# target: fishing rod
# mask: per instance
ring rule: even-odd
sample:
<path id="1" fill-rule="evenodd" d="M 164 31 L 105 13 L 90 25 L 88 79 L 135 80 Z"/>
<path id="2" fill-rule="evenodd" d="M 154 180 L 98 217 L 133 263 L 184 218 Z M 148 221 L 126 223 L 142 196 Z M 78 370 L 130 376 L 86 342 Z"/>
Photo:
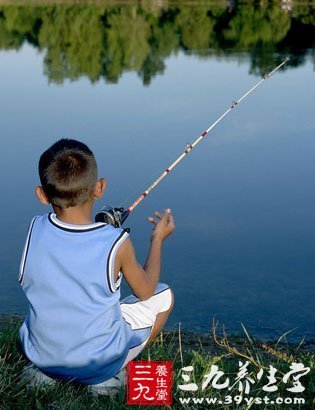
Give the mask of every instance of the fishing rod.
<path id="1" fill-rule="evenodd" d="M 186 149 L 169 167 L 165 169 L 161 175 L 126 209 L 122 208 L 115 208 L 108 205 L 102 208 L 100 212 L 96 214 L 95 219 L 96 222 L 104 222 L 112 225 L 116 227 L 121 227 L 124 222 L 132 211 L 136 208 L 163 179 L 177 166 L 192 149 L 196 147 L 207 134 L 220 122 L 242 101 L 267 79 L 269 78 L 287 62 L 290 59 L 287 57 L 282 63 L 277 66 L 270 72 L 266 74 L 252 87 L 237 100 L 233 102 L 231 106 L 214 122 L 191 144 L 187 144 Z"/>

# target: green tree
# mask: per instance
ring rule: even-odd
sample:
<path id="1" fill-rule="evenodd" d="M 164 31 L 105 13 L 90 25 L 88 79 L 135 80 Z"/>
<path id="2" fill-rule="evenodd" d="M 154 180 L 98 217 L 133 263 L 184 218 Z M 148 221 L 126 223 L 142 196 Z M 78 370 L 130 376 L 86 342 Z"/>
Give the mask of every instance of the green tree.
<path id="1" fill-rule="evenodd" d="M 191 52 L 205 58 L 211 55 L 226 55 L 238 53 L 247 53 L 251 61 L 251 71 L 260 74 L 274 64 L 275 54 L 280 59 L 287 55 L 294 56 L 285 67 L 303 64 L 309 49 L 314 51 L 315 43 L 314 7 L 298 6 L 294 7 L 291 14 L 286 13 L 281 7 L 272 2 L 265 6 L 237 4 L 233 10 L 224 5 L 220 6 L 197 1 L 190 5 L 153 3 L 147 0 L 135 4 L 117 5 L 78 4 L 20 5 L 4 5 L 0 7 L 0 49 L 19 49 L 25 41 L 32 44 L 44 53 L 44 71 L 50 81 L 60 83 L 67 79 L 74 80 L 86 75 L 92 83 L 103 79 L 108 82 L 117 82 L 125 71 L 136 71 L 145 85 L 150 83 L 153 77 L 164 72 L 165 66 L 164 59 L 180 50 Z"/>

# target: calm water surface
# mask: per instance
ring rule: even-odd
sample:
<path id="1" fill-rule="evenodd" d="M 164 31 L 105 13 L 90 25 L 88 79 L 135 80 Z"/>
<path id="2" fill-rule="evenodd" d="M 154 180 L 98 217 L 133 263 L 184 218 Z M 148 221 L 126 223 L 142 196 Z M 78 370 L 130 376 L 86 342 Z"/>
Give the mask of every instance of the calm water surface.
<path id="1" fill-rule="evenodd" d="M 287 56 L 291 57 L 290 63 L 261 86 L 220 124 L 136 210 L 128 220 L 138 259 L 144 262 L 152 226 L 145 220 L 155 209 L 172 208 L 177 226 L 176 233 L 165 242 L 162 279 L 174 289 L 176 301 L 169 327 L 181 321 L 183 330 L 210 331 L 213 317 L 224 324 L 228 333 L 241 333 L 241 322 L 256 338 L 278 337 L 284 332 L 294 329 L 287 338 L 293 341 L 315 338 L 315 261 L 314 176 L 315 172 L 314 61 L 314 17 L 310 9 L 264 9 L 213 7 L 155 7 L 144 9 L 137 7 L 10 7 L 2 6 L 0 10 L 0 84 L 2 228 L 1 233 L 1 291 L 0 312 L 26 313 L 27 304 L 17 280 L 20 257 L 28 225 L 33 215 L 49 211 L 37 202 L 33 193 L 37 180 L 37 161 L 43 150 L 60 137 L 78 138 L 89 145 L 97 157 L 100 175 L 107 177 L 108 187 L 103 203 L 128 206 L 185 148 L 186 142 L 191 142 L 269 69 Z"/>

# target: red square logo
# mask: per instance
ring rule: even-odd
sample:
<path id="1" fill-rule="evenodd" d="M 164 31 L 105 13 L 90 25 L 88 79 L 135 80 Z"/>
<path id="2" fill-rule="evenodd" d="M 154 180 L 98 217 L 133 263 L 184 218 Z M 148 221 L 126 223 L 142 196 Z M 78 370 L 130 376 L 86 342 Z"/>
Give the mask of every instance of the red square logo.
<path id="1" fill-rule="evenodd" d="M 173 366 L 173 361 L 132 361 L 127 364 L 127 388 L 126 392 L 128 405 L 143 405 L 147 406 L 152 405 L 157 406 L 168 405 L 172 405 L 172 388 Z"/>

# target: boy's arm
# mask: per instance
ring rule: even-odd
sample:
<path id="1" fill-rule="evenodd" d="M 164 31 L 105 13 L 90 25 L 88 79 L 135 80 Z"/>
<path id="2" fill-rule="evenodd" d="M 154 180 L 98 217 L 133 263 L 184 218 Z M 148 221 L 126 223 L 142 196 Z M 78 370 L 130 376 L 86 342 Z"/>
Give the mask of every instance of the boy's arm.
<path id="1" fill-rule="evenodd" d="M 119 248 L 116 256 L 115 265 L 115 270 L 122 270 L 125 278 L 136 296 L 143 300 L 147 299 L 153 295 L 157 284 L 160 278 L 161 263 L 162 243 L 175 229 L 174 221 L 170 210 L 167 210 L 162 216 L 156 212 L 155 214 L 159 219 L 158 221 L 153 218 L 148 219 L 155 225 L 153 231 L 150 249 L 145 263 L 143 269 L 136 259 L 134 249 L 130 238 L 127 238 Z"/>

